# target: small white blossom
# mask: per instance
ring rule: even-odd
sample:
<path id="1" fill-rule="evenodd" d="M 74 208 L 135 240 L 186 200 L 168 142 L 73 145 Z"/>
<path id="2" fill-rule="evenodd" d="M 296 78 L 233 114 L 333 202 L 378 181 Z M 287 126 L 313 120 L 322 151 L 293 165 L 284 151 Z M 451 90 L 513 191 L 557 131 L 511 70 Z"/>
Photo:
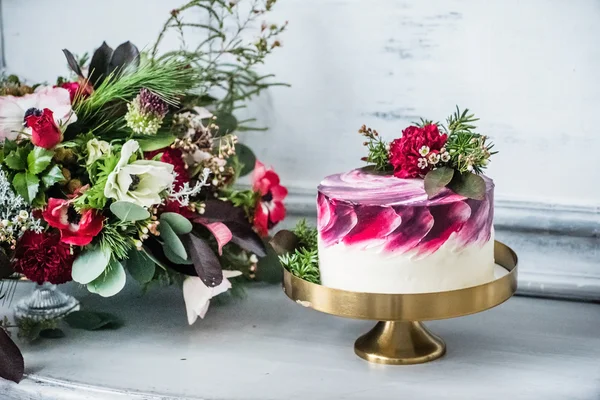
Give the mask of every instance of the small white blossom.
<path id="1" fill-rule="evenodd" d="M 473 165 L 469 164 L 467 167 L 467 171 L 471 172 L 472 170 L 473 172 Z"/>
<path id="2" fill-rule="evenodd" d="M 428 158 L 429 163 L 433 165 L 437 164 L 440 160 L 440 158 L 439 154 L 433 153 L 431 153 Z"/>
<path id="3" fill-rule="evenodd" d="M 429 155 L 430 149 L 428 146 L 422 146 L 418 151 L 420 155 L 424 157 L 427 156 L 428 153 Z"/>
<path id="4" fill-rule="evenodd" d="M 254 264 L 256 264 L 258 261 L 258 257 L 254 254 L 253 254 L 249 257 L 249 261 Z"/>
<path id="5" fill-rule="evenodd" d="M 424 158 L 419 158 L 418 161 L 418 167 L 422 169 L 425 169 L 428 165 L 427 160 Z"/>
<path id="6" fill-rule="evenodd" d="M 448 152 L 444 152 L 441 157 L 441 161 L 444 162 L 448 162 L 450 159 L 450 154 Z"/>
<path id="7" fill-rule="evenodd" d="M 111 150 L 111 146 L 108 142 L 100 140 L 95 138 L 87 141 L 86 148 L 88 153 L 88 157 L 86 161 L 86 165 L 90 165 L 92 164 L 101 157 L 106 154 L 110 154 Z"/>

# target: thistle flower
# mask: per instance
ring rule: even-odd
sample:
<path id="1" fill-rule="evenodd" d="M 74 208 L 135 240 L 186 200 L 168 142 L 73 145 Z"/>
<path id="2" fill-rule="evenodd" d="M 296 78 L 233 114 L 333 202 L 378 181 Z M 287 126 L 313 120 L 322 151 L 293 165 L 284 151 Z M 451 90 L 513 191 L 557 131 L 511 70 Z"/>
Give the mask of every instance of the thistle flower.
<path id="1" fill-rule="evenodd" d="M 147 89 L 143 88 L 135 99 L 127 105 L 128 111 L 125 117 L 128 127 L 132 129 L 135 133 L 149 135 L 155 135 L 161 126 L 164 118 L 168 111 L 168 105 L 161 97 Z"/>

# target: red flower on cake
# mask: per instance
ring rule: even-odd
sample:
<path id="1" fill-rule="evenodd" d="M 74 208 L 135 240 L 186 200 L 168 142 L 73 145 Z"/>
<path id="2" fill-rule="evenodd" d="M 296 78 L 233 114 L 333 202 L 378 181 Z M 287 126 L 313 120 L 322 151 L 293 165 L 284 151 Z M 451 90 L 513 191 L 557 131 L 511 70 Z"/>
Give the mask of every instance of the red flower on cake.
<path id="1" fill-rule="evenodd" d="M 423 127 L 410 126 L 404 130 L 401 138 L 395 140 L 390 144 L 389 159 L 394 168 L 394 176 L 401 178 L 414 178 L 423 176 L 433 168 L 440 163 L 443 148 L 448 138 L 447 134 L 440 132 L 436 124 L 430 124 Z"/>
<path id="2" fill-rule="evenodd" d="M 26 126 L 31 128 L 31 142 L 35 145 L 47 149 L 51 149 L 53 148 L 62 141 L 62 133 L 60 129 L 54 121 L 53 112 L 47 108 L 41 110 L 33 108 L 34 109 L 27 110 L 25 117 Z"/>
<path id="3" fill-rule="evenodd" d="M 160 161 L 166 163 L 173 165 L 174 171 L 177 175 L 174 181 L 174 188 L 177 190 L 181 189 L 184 183 L 190 182 L 190 180 L 183 157 L 183 152 L 179 149 L 173 149 L 169 147 L 150 152 L 145 153 L 145 159 L 151 159 L 157 155 L 162 153 Z"/>
<path id="4" fill-rule="evenodd" d="M 257 160 L 256 162 L 252 180 L 253 184 L 253 190 L 259 194 L 260 198 L 256 206 L 254 216 L 254 227 L 261 236 L 267 236 L 270 229 L 285 218 L 286 210 L 283 201 L 288 192 L 286 188 L 280 184 L 279 176 L 271 169 L 267 169 L 262 163 Z"/>
<path id="5" fill-rule="evenodd" d="M 32 231 L 26 231 L 18 242 L 15 254 L 15 260 L 13 267 L 16 272 L 24 274 L 30 280 L 40 284 L 47 282 L 54 284 L 61 284 L 71 280 L 71 275 L 72 265 L 74 258 L 69 245 L 61 241 L 60 235 L 56 233 L 36 233 Z"/>
<path id="6" fill-rule="evenodd" d="M 47 207 L 42 214 L 45 221 L 51 226 L 60 230 L 61 234 L 61 242 L 79 246 L 84 246 L 89 244 L 96 235 L 102 230 L 103 224 L 103 216 L 92 209 L 85 210 L 80 213 L 76 211 L 69 200 L 50 198 Z"/>

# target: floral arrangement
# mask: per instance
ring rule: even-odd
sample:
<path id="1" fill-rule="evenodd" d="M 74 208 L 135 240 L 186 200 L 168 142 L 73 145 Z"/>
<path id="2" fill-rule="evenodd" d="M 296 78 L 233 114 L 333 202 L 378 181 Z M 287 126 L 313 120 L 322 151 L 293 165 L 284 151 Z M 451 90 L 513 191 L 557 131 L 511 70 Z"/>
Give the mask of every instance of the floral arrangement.
<path id="1" fill-rule="evenodd" d="M 382 140 L 377 131 L 363 126 L 358 130 L 367 140 L 364 144 L 368 149 L 368 156 L 362 160 L 373 165 L 376 170 L 393 172 L 394 176 L 405 179 L 420 178 L 425 179 L 425 189 L 430 199 L 447 187 L 459 194 L 469 198 L 482 199 L 485 193 L 485 182 L 479 175 L 488 165 L 490 156 L 496 153 L 492 151 L 493 145 L 488 142 L 488 137 L 476 132 L 474 124 L 478 119 L 466 109 L 461 112 L 457 107 L 456 112 L 446 119 L 446 125 L 428 120 L 423 120 L 403 130 L 402 136 L 388 144 Z"/>
<path id="2" fill-rule="evenodd" d="M 232 113 L 259 92 L 276 84 L 254 70 L 280 43 L 277 37 L 286 26 L 262 25 L 257 37 L 248 42 L 240 34 L 273 7 L 275 0 L 250 1 L 249 14 L 243 18 L 239 2 L 196 0 L 172 11 L 155 44 L 148 52 L 142 52 L 128 41 L 113 49 L 105 42 L 91 54 L 79 57 L 63 49 L 72 76 L 58 79 L 54 85 L 25 85 L 15 76 L 4 77 L 0 85 L 0 279 L 18 272 L 33 282 L 58 284 L 74 280 L 100 296 L 113 296 L 122 290 L 129 275 L 142 284 L 182 282 L 189 324 L 205 316 L 211 299 L 231 288 L 234 277 L 256 278 L 259 260 L 268 254 L 265 240 L 271 229 L 286 216 L 283 201 L 288 193 L 275 172 L 256 159 L 249 148 L 238 142 L 237 132 L 260 129 L 250 125 L 254 120 L 238 121 Z M 159 43 L 172 31 L 182 38 L 186 29 L 202 29 L 207 39 L 191 51 L 183 44 L 180 50 L 159 54 Z M 239 177 L 251 174 L 252 188 L 242 189 L 233 186 Z M 0 362 L 0 375 L 16 381 L 13 367 Z M 187 14 L 197 18 L 199 13 L 206 13 L 208 25 L 190 21 Z M 7 353 L 12 349 L 0 328 L 0 343 Z M 11 353 L 6 360 L 19 358 Z"/>

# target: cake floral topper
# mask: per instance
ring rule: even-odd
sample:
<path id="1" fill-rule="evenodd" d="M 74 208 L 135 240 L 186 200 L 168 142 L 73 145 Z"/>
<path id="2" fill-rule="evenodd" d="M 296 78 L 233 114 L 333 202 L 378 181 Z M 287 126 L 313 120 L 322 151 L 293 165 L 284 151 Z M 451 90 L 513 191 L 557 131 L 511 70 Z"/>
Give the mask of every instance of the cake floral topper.
<path id="1" fill-rule="evenodd" d="M 457 107 L 455 112 L 448 117 L 445 124 L 422 119 L 403 130 L 402 136 L 388 144 L 379 136 L 378 132 L 363 125 L 358 132 L 367 139 L 364 143 L 368 150 L 368 156 L 361 159 L 372 165 L 377 171 L 392 172 L 396 177 L 405 179 L 416 178 L 424 178 L 424 186 L 429 198 L 433 198 L 447 187 L 459 195 L 479 200 L 483 199 L 486 189 L 486 183 L 480 175 L 488 165 L 490 156 L 497 152 L 492 151 L 493 144 L 488 141 L 488 137 L 477 132 L 474 123 L 479 120 L 466 109 L 462 111 Z"/>

